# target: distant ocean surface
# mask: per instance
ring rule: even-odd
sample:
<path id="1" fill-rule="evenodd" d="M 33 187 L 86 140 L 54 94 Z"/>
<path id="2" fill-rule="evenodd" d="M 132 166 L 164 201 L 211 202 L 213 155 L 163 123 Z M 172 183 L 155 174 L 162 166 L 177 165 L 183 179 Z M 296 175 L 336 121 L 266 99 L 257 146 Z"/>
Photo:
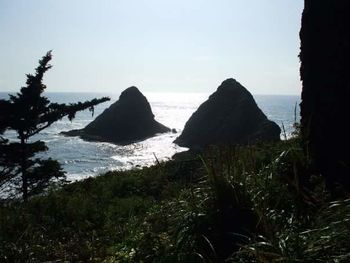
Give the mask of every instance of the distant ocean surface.
<path id="1" fill-rule="evenodd" d="M 62 164 L 63 168 L 67 173 L 67 179 L 72 181 L 79 180 L 111 170 L 123 170 L 136 167 L 149 166 L 155 163 L 155 156 L 160 160 L 165 160 L 170 159 L 172 155 L 178 152 L 187 150 L 172 143 L 181 132 L 186 122 L 192 114 L 199 106 L 203 102 L 208 98 L 210 94 L 198 93 L 144 93 L 151 105 L 154 114 L 157 121 L 171 128 L 175 128 L 178 132 L 177 134 L 169 133 L 161 134 L 143 141 L 124 146 L 115 145 L 110 143 L 92 142 L 84 141 L 76 137 L 66 137 L 59 134 L 62 131 L 83 128 L 105 109 L 119 98 L 119 94 L 83 93 L 46 93 L 46 95 L 52 102 L 67 103 L 89 100 L 96 97 L 109 96 L 112 101 L 101 104 L 96 107 L 94 116 L 88 111 L 81 112 L 77 113 L 76 117 L 71 123 L 66 117 L 35 136 L 34 140 L 41 140 L 46 142 L 49 150 L 43 154 L 45 158 L 51 158 L 56 159 Z M 254 95 L 256 102 L 269 119 L 273 120 L 280 126 L 284 125 L 287 135 L 293 131 L 294 115 L 295 106 L 300 104 L 300 96 Z M 15 133 L 8 131 L 5 135 L 9 138 L 16 138 Z M 8 98 L 7 93 L 0 92 L 0 98 Z M 299 118 L 299 105 L 298 107 L 297 118 Z"/>

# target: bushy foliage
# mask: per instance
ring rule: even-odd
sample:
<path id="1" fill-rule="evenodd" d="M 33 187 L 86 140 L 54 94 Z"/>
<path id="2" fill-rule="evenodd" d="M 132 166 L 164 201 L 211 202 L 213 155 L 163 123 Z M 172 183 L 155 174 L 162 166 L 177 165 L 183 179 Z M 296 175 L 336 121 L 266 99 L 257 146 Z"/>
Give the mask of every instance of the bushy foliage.
<path id="1" fill-rule="evenodd" d="M 87 109 L 93 112 L 95 105 L 109 100 L 109 98 L 94 99 L 83 103 L 80 102 L 68 105 L 64 104 L 52 103 L 43 93 L 47 86 L 43 84 L 43 77 L 46 71 L 52 67 L 49 63 L 52 58 L 51 50 L 41 59 L 34 75 L 28 74 L 27 77 L 26 86 L 21 88 L 20 92 L 15 95 L 10 95 L 10 100 L 0 100 L 0 136 L 8 129 L 16 132 L 18 141 L 10 141 L 2 136 L 0 138 L 0 190 L 7 188 L 12 192 L 18 192 L 22 194 L 24 200 L 27 200 L 29 196 L 42 192 L 54 178 L 56 183 L 65 181 L 64 173 L 57 161 L 51 159 L 43 160 L 34 157 L 37 153 L 45 151 L 48 149 L 43 141 L 36 141 L 30 140 L 33 136 L 37 134 L 59 120 L 66 116 L 71 120 L 75 117 L 76 112 Z"/>
<path id="2" fill-rule="evenodd" d="M 159 201 L 170 199 L 178 194 L 180 190 L 191 181 L 192 171 L 196 169 L 199 162 L 187 162 L 180 165 L 173 163 L 162 164 L 154 167 L 124 172 L 110 172 L 105 175 L 70 184 L 56 190 L 52 189 L 44 196 L 37 196 L 32 198 L 25 204 L 18 202 L 7 202 L 0 204 L 0 261 L 17 262 L 39 262 L 60 260 L 90 262 L 100 262 L 121 253 L 122 249 L 115 249 L 123 244 L 127 247 L 126 238 L 134 233 L 140 234 L 138 228 L 148 212 L 155 208 Z M 188 174 L 187 178 L 179 178 L 180 166 L 183 175 Z"/>
<path id="3" fill-rule="evenodd" d="M 289 140 L 273 144 L 241 147 L 214 147 L 200 157 L 190 156 L 143 169 L 121 172 L 110 172 L 104 175 L 68 185 L 59 190 L 53 190 L 46 196 L 32 198 L 27 205 L 17 203 L 3 204 L 0 208 L 0 260 L 35 262 L 60 260 L 92 262 L 287 262 L 345 262 L 349 261 L 350 245 L 348 238 L 350 226 L 350 201 L 344 197 L 332 201 L 324 186 L 323 178 L 310 174 L 307 161 L 297 137 Z"/>

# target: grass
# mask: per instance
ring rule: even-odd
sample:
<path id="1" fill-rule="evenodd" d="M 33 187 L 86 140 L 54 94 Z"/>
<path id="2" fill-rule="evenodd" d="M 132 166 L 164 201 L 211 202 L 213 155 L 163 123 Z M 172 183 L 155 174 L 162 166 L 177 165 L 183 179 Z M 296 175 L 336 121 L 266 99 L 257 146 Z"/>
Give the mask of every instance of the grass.
<path id="1" fill-rule="evenodd" d="M 298 138 L 276 143 L 241 147 L 212 147 L 201 156 L 189 155 L 148 168 L 123 172 L 110 172 L 104 175 L 68 185 L 61 189 L 53 189 L 46 195 L 33 198 L 26 204 L 15 202 L 0 204 L 0 261 L 7 262 L 201 262 L 349 262 L 350 258 L 350 200 L 345 197 L 333 201 L 325 190 L 322 178 L 309 172 L 307 158 L 301 149 Z"/>

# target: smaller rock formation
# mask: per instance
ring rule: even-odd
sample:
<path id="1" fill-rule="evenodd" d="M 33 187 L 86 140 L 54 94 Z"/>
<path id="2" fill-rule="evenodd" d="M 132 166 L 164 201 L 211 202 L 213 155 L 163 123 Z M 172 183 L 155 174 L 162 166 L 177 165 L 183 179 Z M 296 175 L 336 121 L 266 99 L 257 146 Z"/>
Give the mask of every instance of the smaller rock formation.
<path id="1" fill-rule="evenodd" d="M 78 136 L 86 140 L 110 142 L 118 144 L 124 145 L 151 137 L 158 133 L 170 132 L 169 128 L 161 124 L 155 120 L 149 103 L 144 95 L 135 87 L 130 87 L 122 92 L 118 100 L 108 108 L 93 121 L 84 128 L 77 130 L 72 130 L 67 132 L 63 132 L 64 135 L 71 136 Z"/>
<path id="2" fill-rule="evenodd" d="M 280 134 L 281 130 L 277 124 L 267 119 L 265 115 L 258 107 L 252 95 L 239 83 L 233 79 L 227 79 L 218 87 L 217 91 L 210 96 L 208 100 L 201 104 L 197 111 L 192 115 L 186 124 L 182 133 L 174 142 L 180 146 L 195 149 L 201 149 L 208 145 L 229 144 L 244 144 L 253 143 L 259 141 L 275 141 L 280 139 Z"/>

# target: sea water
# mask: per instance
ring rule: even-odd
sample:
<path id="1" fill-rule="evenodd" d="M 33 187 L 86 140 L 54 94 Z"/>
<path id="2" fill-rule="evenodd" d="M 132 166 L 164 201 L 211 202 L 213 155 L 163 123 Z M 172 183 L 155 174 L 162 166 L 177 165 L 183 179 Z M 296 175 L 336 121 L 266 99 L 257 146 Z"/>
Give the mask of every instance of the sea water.
<path id="1" fill-rule="evenodd" d="M 157 159 L 161 161 L 169 159 L 176 153 L 187 150 L 172 143 L 180 134 L 186 122 L 197 108 L 207 99 L 210 94 L 202 93 L 144 93 L 150 103 L 156 120 L 169 127 L 177 129 L 177 133 L 170 133 L 160 134 L 148 139 L 128 145 L 122 146 L 109 143 L 85 141 L 77 137 L 66 137 L 60 134 L 61 131 L 83 128 L 106 108 L 118 99 L 119 94 L 83 93 L 47 93 L 46 95 L 52 102 L 67 103 L 89 100 L 98 97 L 109 96 L 111 101 L 96 106 L 94 116 L 88 110 L 77 113 L 76 117 L 72 122 L 65 118 L 57 122 L 34 137 L 33 140 L 43 140 L 49 148 L 41 157 L 57 159 L 62 165 L 67 174 L 67 179 L 71 181 L 79 180 L 111 170 L 122 170 L 153 165 Z M 268 117 L 282 127 L 283 124 L 287 137 L 292 133 L 295 116 L 299 120 L 298 106 L 300 102 L 300 96 L 258 95 L 254 95 L 257 104 Z M 5 134 L 7 138 L 16 139 L 15 132 L 9 131 Z M 8 98 L 6 93 L 0 93 L 0 98 Z"/>

